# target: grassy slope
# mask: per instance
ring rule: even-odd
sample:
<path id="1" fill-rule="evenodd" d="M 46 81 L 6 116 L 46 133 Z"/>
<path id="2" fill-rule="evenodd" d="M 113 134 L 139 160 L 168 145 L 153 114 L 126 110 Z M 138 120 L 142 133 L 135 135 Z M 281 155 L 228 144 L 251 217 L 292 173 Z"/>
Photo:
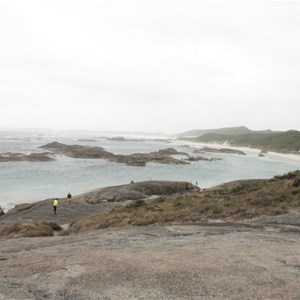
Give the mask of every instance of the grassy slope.
<path id="1" fill-rule="evenodd" d="M 206 221 L 210 219 L 220 219 L 228 221 L 234 221 L 246 219 L 250 219 L 255 217 L 276 215 L 286 213 L 291 209 L 300 210 L 300 170 L 280 177 L 276 177 L 270 180 L 244 183 L 234 187 L 226 186 L 222 188 L 211 191 L 205 191 L 201 193 L 192 193 L 178 194 L 168 197 L 164 197 L 145 203 L 142 200 L 133 207 L 119 208 L 109 212 L 100 213 L 90 217 L 73 222 L 70 227 L 69 231 L 64 234 L 83 232 L 102 228 L 132 225 L 169 224 L 188 224 Z"/>
<path id="2" fill-rule="evenodd" d="M 28 223 L 16 222 L 18 223 L 11 224 L 5 227 L 0 233 L 0 238 L 3 237 L 14 237 L 12 238 L 21 237 L 34 237 L 49 236 L 53 236 L 53 228 L 47 223 Z M 57 228 L 59 226 L 55 224 Z"/>
<path id="3" fill-rule="evenodd" d="M 191 130 L 180 134 L 179 133 L 179 137 L 182 137 L 195 136 L 195 137 L 203 135 L 210 133 L 220 134 L 235 135 L 247 134 L 251 132 L 251 130 L 243 126 L 239 126 L 241 127 L 233 127 L 214 129 Z"/>
<path id="4" fill-rule="evenodd" d="M 204 135 L 194 139 L 188 139 L 196 142 L 217 142 L 221 143 L 228 142 L 235 146 L 242 146 L 263 149 L 261 150 L 280 152 L 300 152 L 300 131 L 289 130 L 291 131 L 283 132 L 261 133 L 254 132 L 249 134 L 239 135 L 235 135 L 213 134 L 214 133 Z"/>

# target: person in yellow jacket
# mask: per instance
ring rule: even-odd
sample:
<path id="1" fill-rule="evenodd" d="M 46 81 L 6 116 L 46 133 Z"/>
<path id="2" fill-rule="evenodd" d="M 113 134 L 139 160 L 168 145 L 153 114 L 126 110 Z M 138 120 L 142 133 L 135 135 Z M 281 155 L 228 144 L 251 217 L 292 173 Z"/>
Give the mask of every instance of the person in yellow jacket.
<path id="1" fill-rule="evenodd" d="M 58 199 L 56 199 L 58 198 L 54 199 L 53 204 L 54 214 L 56 214 L 56 212 L 58 204 Z"/>

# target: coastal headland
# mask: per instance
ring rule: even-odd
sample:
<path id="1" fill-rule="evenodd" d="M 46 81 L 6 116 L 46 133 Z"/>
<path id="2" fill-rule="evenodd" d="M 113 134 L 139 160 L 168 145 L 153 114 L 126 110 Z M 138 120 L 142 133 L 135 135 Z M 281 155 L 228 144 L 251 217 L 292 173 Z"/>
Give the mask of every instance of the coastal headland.
<path id="1" fill-rule="evenodd" d="M 268 180 L 241 180 L 202 190 L 187 182 L 156 181 L 140 182 L 94 190 L 88 193 L 60 199 L 57 216 L 53 214 L 52 199 L 17 206 L 0 217 L 1 236 L 0 275 L 0 299 L 211 299 L 296 299 L 299 295 L 300 259 L 300 214 L 299 209 L 300 175 L 298 171 Z"/>

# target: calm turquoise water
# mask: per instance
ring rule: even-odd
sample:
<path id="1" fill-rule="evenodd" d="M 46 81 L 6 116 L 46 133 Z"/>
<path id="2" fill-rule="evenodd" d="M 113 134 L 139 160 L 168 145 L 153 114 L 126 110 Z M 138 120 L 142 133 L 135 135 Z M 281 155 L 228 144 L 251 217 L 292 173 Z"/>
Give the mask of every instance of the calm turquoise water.
<path id="1" fill-rule="evenodd" d="M 136 181 L 149 180 L 177 180 L 188 181 L 193 183 L 197 182 L 201 189 L 232 180 L 256 178 L 268 178 L 300 168 L 300 162 L 274 160 L 267 157 L 260 157 L 255 153 L 247 153 L 247 156 L 223 154 L 200 154 L 207 157 L 219 157 L 223 160 L 209 162 L 205 161 L 193 162 L 188 165 L 167 165 L 151 163 L 144 167 L 132 167 L 117 163 L 108 162 L 104 160 L 86 159 L 74 159 L 58 155 L 56 162 L 20 162 L 0 163 L 0 205 L 7 210 L 19 203 L 36 201 L 54 197 L 65 197 L 69 191 L 74 195 L 101 187 L 128 183 L 132 180 Z M 125 142 L 109 141 L 95 133 L 65 134 L 26 132 L 0 132 L 0 153 L 15 152 L 27 153 L 40 151 L 38 147 L 52 141 L 58 141 L 63 143 L 101 146 L 113 153 L 127 154 L 137 152 L 149 152 L 174 146 L 177 150 L 192 153 L 192 151 L 181 148 L 179 142 L 174 141 L 170 143 L 160 141 L 134 142 Z M 95 142 L 82 142 L 77 139 L 94 138 Z"/>

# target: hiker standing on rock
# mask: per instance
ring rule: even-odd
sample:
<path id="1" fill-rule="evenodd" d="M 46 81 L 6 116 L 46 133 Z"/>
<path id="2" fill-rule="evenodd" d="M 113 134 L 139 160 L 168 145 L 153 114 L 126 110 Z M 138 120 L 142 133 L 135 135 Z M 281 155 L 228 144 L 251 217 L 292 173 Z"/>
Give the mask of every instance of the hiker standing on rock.
<path id="1" fill-rule="evenodd" d="M 70 205 L 71 201 L 70 203 L 70 200 L 72 197 L 71 193 L 69 192 L 67 196 L 67 203 L 66 201 L 67 205 Z"/>
<path id="2" fill-rule="evenodd" d="M 54 214 L 56 214 L 56 212 L 58 204 L 58 199 L 54 199 L 53 204 Z"/>

